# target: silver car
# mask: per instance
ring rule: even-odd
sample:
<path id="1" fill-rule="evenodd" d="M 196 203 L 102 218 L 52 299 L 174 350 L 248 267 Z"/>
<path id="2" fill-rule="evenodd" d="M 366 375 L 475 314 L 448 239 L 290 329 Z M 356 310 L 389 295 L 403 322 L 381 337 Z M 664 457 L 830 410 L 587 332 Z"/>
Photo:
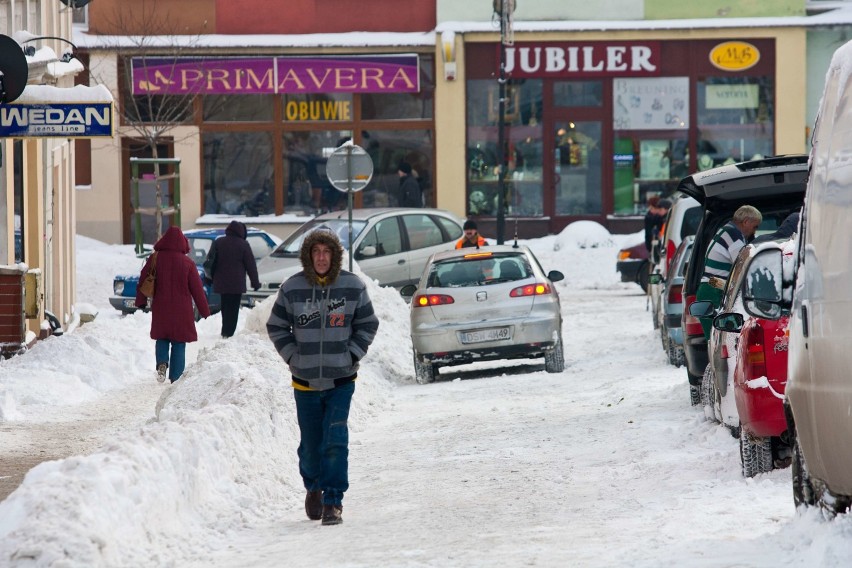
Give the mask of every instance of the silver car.
<path id="1" fill-rule="evenodd" d="M 429 257 L 435 252 L 452 249 L 461 237 L 463 221 L 451 213 L 443 210 L 424 208 L 372 208 L 352 210 L 352 256 L 363 272 L 381 285 L 398 287 L 417 282 Z M 302 269 L 300 261 L 300 249 L 305 236 L 321 226 L 335 232 L 346 250 L 350 250 L 349 211 L 343 210 L 320 215 L 300 227 L 272 252 L 257 264 L 261 288 L 246 294 L 249 305 L 253 305 L 276 293 L 285 280 Z"/>
<path id="2" fill-rule="evenodd" d="M 546 274 L 533 254 L 526 246 L 497 245 L 478 249 L 468 248 L 438 253 L 430 258 L 417 285 L 406 286 L 401 291 L 403 296 L 410 297 L 410 316 L 416 378 L 419 383 L 433 382 L 437 376 L 439 367 L 491 360 L 544 357 L 546 372 L 557 373 L 563 370 L 562 318 L 559 295 L 553 283 L 564 279 L 563 273 L 554 270 Z"/>

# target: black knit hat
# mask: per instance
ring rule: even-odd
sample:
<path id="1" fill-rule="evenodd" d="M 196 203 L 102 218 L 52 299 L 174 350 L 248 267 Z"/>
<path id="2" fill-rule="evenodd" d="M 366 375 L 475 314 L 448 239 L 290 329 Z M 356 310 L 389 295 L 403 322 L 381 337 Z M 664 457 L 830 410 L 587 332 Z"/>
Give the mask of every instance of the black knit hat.
<path id="1" fill-rule="evenodd" d="M 408 163 L 404 161 L 402 161 L 399 165 L 398 170 L 401 171 L 406 174 L 411 174 L 412 172 L 412 166 Z"/>
<path id="2" fill-rule="evenodd" d="M 463 226 L 463 230 L 477 230 L 477 226 L 474 220 L 466 220 Z"/>

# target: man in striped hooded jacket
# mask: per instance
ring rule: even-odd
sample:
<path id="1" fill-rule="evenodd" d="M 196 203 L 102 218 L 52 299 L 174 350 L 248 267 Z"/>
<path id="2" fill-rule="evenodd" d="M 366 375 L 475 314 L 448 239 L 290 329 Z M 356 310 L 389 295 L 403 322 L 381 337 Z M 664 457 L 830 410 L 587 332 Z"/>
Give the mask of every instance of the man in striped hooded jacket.
<path id="1" fill-rule="evenodd" d="M 749 205 L 743 205 L 736 210 L 731 221 L 722 226 L 715 234 L 706 252 L 703 272 L 700 285 L 696 293 L 696 300 L 710 300 L 717 309 L 721 303 L 725 283 L 742 248 L 751 240 L 762 220 L 762 215 L 758 209 Z M 704 332 L 705 338 L 709 340 L 712 323 L 712 318 L 699 318 Z"/>
<path id="2" fill-rule="evenodd" d="M 307 516 L 312 520 L 322 520 L 322 524 L 330 525 L 342 523 L 342 501 L 344 492 L 348 489 L 348 415 L 360 358 L 364 357 L 377 332 L 378 321 L 364 283 L 357 275 L 342 269 L 343 248 L 337 236 L 321 226 L 306 237 L 300 250 L 300 259 L 303 270 L 286 280 L 279 291 L 267 323 L 268 334 L 278 352 L 290 368 L 301 438 L 298 452 L 300 473 L 307 491 L 305 505 Z"/>

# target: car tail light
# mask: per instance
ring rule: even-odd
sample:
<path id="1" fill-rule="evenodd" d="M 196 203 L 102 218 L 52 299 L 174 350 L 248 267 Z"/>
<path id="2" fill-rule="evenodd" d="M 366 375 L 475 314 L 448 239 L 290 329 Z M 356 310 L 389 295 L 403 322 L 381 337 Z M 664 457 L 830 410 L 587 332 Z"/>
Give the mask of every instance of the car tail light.
<path id="1" fill-rule="evenodd" d="M 682 285 L 673 285 L 669 287 L 667 300 L 669 304 L 673 304 L 682 303 L 683 299 L 682 294 Z"/>
<path id="2" fill-rule="evenodd" d="M 666 245 L 666 274 L 669 274 L 670 266 L 671 268 L 671 263 L 673 259 L 676 252 L 676 248 L 673 240 L 669 239 Z"/>
<path id="3" fill-rule="evenodd" d="M 727 359 L 729 358 L 729 354 L 728 349 L 726 344 L 721 345 L 720 356 L 723 359 Z"/>
<path id="4" fill-rule="evenodd" d="M 415 296 L 412 301 L 412 307 L 427 307 L 431 306 L 453 304 L 454 300 L 452 296 L 441 294 L 426 294 Z"/>
<path id="5" fill-rule="evenodd" d="M 696 301 L 696 295 L 689 295 L 685 297 L 684 308 L 682 320 L 684 331 L 687 335 L 703 335 L 703 328 L 699 319 L 689 313 L 689 306 Z"/>
<path id="6" fill-rule="evenodd" d="M 631 251 L 628 249 L 623 249 L 619 251 L 618 256 L 618 260 L 626 260 L 631 258 Z"/>
<path id="7" fill-rule="evenodd" d="M 746 381 L 766 376 L 766 358 L 764 349 L 763 330 L 760 325 L 750 325 L 745 335 L 745 359 L 744 372 Z"/>
<path id="8" fill-rule="evenodd" d="M 510 297 L 522 297 L 551 294 L 551 289 L 549 285 L 545 283 L 535 283 L 513 289 L 510 293 Z"/>

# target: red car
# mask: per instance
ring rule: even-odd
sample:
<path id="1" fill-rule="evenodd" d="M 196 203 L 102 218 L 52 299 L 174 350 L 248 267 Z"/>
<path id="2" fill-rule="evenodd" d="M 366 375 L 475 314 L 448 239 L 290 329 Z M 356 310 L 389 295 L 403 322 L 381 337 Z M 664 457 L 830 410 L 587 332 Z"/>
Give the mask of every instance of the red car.
<path id="1" fill-rule="evenodd" d="M 748 477 L 790 465 L 791 452 L 783 404 L 787 375 L 788 315 L 776 320 L 761 319 L 748 315 L 744 309 L 741 291 L 744 283 L 745 265 L 758 249 L 748 244 L 741 252 L 732 269 L 720 310 L 713 320 L 713 329 L 708 348 L 710 361 L 706 368 L 701 387 L 701 400 L 705 407 L 705 415 L 727 426 L 739 438 L 743 476 Z M 709 302 L 695 302 L 690 310 L 713 309 Z"/>

